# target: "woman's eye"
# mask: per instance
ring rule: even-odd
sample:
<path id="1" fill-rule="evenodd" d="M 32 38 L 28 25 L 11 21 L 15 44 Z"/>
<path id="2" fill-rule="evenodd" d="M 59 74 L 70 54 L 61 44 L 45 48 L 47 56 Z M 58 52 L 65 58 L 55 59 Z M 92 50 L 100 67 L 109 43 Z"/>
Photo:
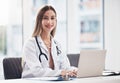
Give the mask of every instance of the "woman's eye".
<path id="1" fill-rule="evenodd" d="M 55 17 L 51 17 L 51 20 L 55 20 L 57 18 Z"/>
<path id="2" fill-rule="evenodd" d="M 51 18 L 53 20 L 56 18 Z"/>

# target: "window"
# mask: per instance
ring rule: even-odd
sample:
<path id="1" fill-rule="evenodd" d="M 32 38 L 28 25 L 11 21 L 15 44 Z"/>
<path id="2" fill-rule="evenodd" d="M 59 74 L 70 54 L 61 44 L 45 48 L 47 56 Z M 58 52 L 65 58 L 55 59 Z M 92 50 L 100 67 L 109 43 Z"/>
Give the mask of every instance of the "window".
<path id="1" fill-rule="evenodd" d="M 68 46 L 67 44 L 68 53 L 80 53 L 80 50 L 83 49 L 103 49 L 103 42 L 104 44 L 103 39 L 103 0 L 76 0 L 72 0 L 67 3 L 67 33 L 68 38 L 67 36 L 67 38 Z"/>
<path id="2" fill-rule="evenodd" d="M 1 57 L 6 56 L 20 56 L 21 51 L 22 47 L 22 9 L 21 0 L 15 0 L 11 1 L 7 0 L 4 0 L 0 2 L 0 12 L 1 10 L 0 19 L 0 36 L 1 34 L 0 39 L 0 55 Z"/>
<path id="3" fill-rule="evenodd" d="M 103 49 L 103 14 L 102 10 L 103 12 L 103 8 L 102 4 L 103 6 L 102 2 L 103 4 L 102 0 L 80 0 L 79 5 L 80 14 L 79 12 L 80 20 L 80 39 L 81 49 Z"/>

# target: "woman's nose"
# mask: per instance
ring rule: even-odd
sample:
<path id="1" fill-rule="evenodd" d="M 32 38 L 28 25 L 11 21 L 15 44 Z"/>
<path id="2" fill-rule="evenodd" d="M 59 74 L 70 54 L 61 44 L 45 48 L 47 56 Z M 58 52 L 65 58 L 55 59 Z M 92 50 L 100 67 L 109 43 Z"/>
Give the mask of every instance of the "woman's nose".
<path id="1" fill-rule="evenodd" d="M 53 21 L 50 19 L 48 19 L 47 23 L 51 23 Z"/>

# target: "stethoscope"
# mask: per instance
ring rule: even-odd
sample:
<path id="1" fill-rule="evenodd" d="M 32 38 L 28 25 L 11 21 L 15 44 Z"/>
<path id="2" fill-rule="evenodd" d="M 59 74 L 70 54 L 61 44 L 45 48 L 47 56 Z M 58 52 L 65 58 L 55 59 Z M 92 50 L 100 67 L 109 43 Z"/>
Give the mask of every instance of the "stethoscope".
<path id="1" fill-rule="evenodd" d="M 39 57 L 40 64 L 42 61 L 41 60 L 41 56 L 43 56 L 47 59 L 45 60 L 48 60 L 48 58 L 46 54 L 42 52 L 42 51 L 38 42 L 37 36 L 35 36 L 35 39 L 40 52 Z M 57 45 L 56 44 L 57 54 L 58 56 L 61 52 L 61 49 L 60 51 Z M 55 42 L 54 40 L 55 44 L 57 43 Z"/>

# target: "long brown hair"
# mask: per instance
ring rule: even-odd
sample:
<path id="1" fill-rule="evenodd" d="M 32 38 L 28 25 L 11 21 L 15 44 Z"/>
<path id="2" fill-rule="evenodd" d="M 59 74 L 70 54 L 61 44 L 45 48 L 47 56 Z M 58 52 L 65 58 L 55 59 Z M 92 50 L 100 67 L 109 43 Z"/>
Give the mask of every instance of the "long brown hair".
<path id="1" fill-rule="evenodd" d="M 43 15 L 44 15 L 46 11 L 50 10 L 54 11 L 54 12 L 56 16 L 57 17 L 55 9 L 51 6 L 49 5 L 44 5 L 46 6 L 42 7 L 38 13 L 36 20 L 36 22 L 33 34 L 32 33 L 32 37 L 36 36 L 41 34 L 42 30 L 42 21 Z M 56 29 L 56 27 L 51 31 L 51 35 L 54 37 Z M 57 25 L 57 24 L 56 23 L 56 25 Z"/>

